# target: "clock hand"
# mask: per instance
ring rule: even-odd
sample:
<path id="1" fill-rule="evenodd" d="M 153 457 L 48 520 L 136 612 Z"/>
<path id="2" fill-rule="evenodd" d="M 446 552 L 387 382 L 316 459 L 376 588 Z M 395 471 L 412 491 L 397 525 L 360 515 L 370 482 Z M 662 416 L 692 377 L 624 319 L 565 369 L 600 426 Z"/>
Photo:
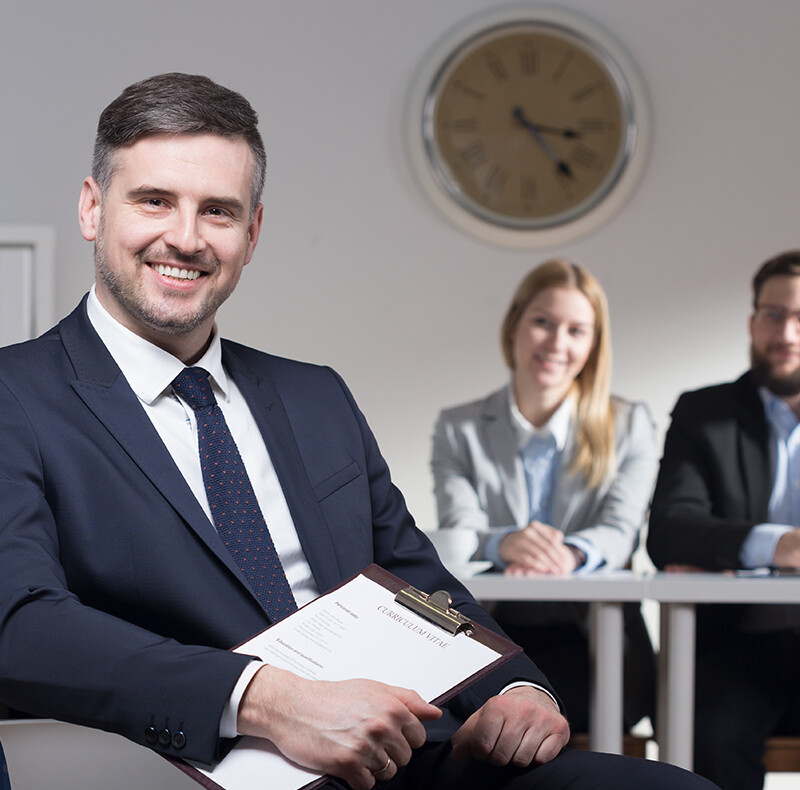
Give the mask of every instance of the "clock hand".
<path id="1" fill-rule="evenodd" d="M 515 108 L 513 114 L 525 127 L 534 129 L 540 133 L 553 134 L 570 139 L 577 139 L 581 137 L 583 133 L 571 128 L 563 128 L 542 124 L 534 123 L 527 120 L 524 116 L 523 111 L 519 108 Z"/>
<path id="2" fill-rule="evenodd" d="M 563 160 L 544 138 L 540 132 L 538 127 L 526 118 L 523 110 L 519 107 L 515 107 L 512 111 L 513 116 L 534 138 L 548 157 L 553 161 L 558 171 L 569 178 L 573 177 L 571 169 L 567 163 Z"/>
<path id="3" fill-rule="evenodd" d="M 577 139 L 582 136 L 580 132 L 570 128 L 561 128 L 538 124 L 531 124 L 540 132 L 554 134 L 561 136 L 568 139 Z"/>

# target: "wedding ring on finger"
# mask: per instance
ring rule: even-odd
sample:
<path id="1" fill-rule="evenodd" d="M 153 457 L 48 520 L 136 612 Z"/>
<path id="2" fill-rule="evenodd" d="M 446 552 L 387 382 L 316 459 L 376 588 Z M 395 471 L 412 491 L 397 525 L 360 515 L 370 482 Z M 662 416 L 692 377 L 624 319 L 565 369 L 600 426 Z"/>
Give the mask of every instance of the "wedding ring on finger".
<path id="1" fill-rule="evenodd" d="M 391 765 L 392 761 L 391 757 L 389 757 L 385 765 L 380 770 L 376 771 L 371 771 L 373 776 L 377 777 L 389 770 Z"/>

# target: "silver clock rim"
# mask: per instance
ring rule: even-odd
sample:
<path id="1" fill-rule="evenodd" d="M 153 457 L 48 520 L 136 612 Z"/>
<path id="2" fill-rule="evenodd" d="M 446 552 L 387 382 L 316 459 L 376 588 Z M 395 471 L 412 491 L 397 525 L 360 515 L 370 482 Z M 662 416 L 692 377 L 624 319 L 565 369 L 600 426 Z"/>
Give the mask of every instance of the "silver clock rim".
<path id="1" fill-rule="evenodd" d="M 467 212 L 480 220 L 511 230 L 546 230 L 569 224 L 594 209 L 611 193 L 619 182 L 629 162 L 637 142 L 638 125 L 630 83 L 615 59 L 603 45 L 581 32 L 561 23 L 520 17 L 495 24 L 478 31 L 457 45 L 442 62 L 429 85 L 422 104 L 422 139 L 431 173 L 439 188 Z M 616 91 L 620 104 L 624 129 L 622 138 L 623 142 L 604 180 L 587 198 L 566 210 L 553 215 L 528 219 L 512 217 L 493 211 L 474 200 L 461 190 L 439 150 L 434 129 L 434 120 L 439 98 L 439 90 L 449 75 L 473 50 L 487 41 L 519 30 L 530 30 L 560 37 L 588 51 L 607 72 Z"/>

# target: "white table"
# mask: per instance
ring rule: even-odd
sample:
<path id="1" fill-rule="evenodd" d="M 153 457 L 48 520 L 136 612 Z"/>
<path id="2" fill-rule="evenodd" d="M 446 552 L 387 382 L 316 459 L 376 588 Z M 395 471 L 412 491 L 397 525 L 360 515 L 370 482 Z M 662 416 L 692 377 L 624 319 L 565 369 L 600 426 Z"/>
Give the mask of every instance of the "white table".
<path id="1" fill-rule="evenodd" d="M 691 770 L 693 761 L 693 736 L 695 629 L 695 606 L 699 603 L 735 604 L 740 603 L 800 603 L 800 577 L 742 577 L 713 573 L 660 573 L 650 576 L 641 576 L 628 572 L 599 573 L 581 577 L 506 577 L 500 574 L 485 574 L 461 579 L 478 600 L 582 601 L 590 604 L 593 666 L 590 730 L 591 746 L 594 750 L 618 753 L 622 751 L 623 602 L 651 599 L 661 604 L 661 652 L 659 664 L 659 720 L 656 725 L 662 760 Z"/>

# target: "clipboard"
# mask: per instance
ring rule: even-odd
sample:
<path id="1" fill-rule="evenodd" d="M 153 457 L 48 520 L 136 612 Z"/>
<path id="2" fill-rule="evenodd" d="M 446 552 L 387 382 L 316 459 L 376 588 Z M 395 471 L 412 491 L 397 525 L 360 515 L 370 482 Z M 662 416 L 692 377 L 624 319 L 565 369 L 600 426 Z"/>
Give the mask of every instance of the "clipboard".
<path id="1" fill-rule="evenodd" d="M 256 655 L 267 663 L 283 666 L 307 678 L 319 671 L 318 679 L 337 680 L 366 677 L 417 690 L 429 703 L 439 706 L 522 651 L 519 646 L 452 609 L 450 597 L 445 590 L 429 594 L 413 587 L 374 563 L 277 623 L 233 649 L 237 652 Z M 172 757 L 166 758 L 207 790 L 244 790 L 258 785 L 265 775 L 270 776 L 270 788 L 277 790 L 313 790 L 328 781 L 328 777 L 294 765 L 266 740 L 242 737 L 233 741 L 223 758 L 211 768 Z M 357 655 L 347 652 L 355 643 L 361 647 Z M 352 663 L 356 666 L 352 674 L 347 674 Z"/>

